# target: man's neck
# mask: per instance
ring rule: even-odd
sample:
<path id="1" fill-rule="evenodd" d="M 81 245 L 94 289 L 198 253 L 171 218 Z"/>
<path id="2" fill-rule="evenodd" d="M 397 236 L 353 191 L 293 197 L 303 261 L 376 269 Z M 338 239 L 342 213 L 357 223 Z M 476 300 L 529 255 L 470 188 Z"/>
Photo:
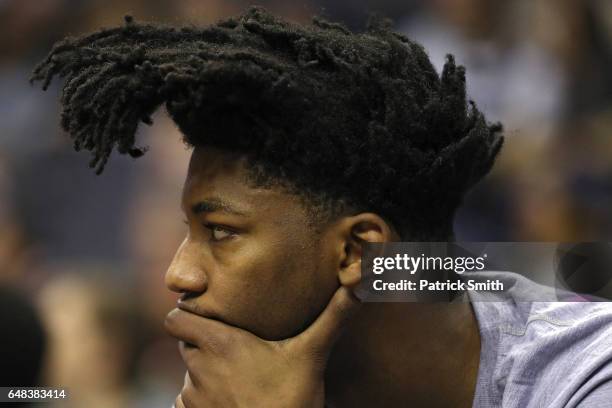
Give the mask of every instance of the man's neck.
<path id="1" fill-rule="evenodd" d="M 391 406 L 432 407 L 471 407 L 475 389 L 480 355 L 480 337 L 474 313 L 470 303 L 447 304 L 443 303 L 366 303 L 332 350 L 326 374 L 326 394 L 329 407 L 337 408 L 352 407 Z"/>

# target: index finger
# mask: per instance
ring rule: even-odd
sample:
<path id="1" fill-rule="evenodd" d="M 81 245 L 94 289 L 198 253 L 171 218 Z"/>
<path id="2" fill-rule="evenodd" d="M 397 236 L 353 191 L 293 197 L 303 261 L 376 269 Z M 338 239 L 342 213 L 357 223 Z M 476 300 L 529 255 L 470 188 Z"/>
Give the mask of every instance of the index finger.
<path id="1" fill-rule="evenodd" d="M 221 322 L 178 309 L 174 309 L 168 315 L 165 320 L 164 325 L 166 330 L 171 336 L 202 349 L 207 349 L 217 354 L 225 354 L 230 346 L 234 337 L 243 330 L 233 327 Z"/>

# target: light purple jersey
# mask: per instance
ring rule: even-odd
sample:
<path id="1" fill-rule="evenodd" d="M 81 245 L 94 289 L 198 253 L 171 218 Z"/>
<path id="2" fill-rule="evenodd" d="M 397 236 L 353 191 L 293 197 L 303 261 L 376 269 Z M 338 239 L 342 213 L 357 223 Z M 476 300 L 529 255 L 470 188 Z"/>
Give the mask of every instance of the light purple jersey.
<path id="1" fill-rule="evenodd" d="M 501 407 L 511 408 L 612 408 L 612 302 L 524 302 L 511 297 L 499 302 L 472 302 L 478 323 L 481 337 L 481 350 L 479 370 L 473 408 Z M 532 282 L 518 275 L 508 274 L 505 279 L 511 279 L 519 290 Z M 472 301 L 478 299 L 471 294 Z"/>

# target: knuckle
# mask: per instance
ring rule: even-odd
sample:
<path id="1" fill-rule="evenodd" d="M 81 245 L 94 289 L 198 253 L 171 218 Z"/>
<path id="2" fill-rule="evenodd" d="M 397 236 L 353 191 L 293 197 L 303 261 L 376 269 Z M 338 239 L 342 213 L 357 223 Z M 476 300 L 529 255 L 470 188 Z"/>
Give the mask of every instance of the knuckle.
<path id="1" fill-rule="evenodd" d="M 181 356 L 185 363 L 189 363 L 193 358 L 197 356 L 197 348 L 191 345 L 186 344 L 184 341 L 180 341 L 179 344 L 179 352 Z"/>

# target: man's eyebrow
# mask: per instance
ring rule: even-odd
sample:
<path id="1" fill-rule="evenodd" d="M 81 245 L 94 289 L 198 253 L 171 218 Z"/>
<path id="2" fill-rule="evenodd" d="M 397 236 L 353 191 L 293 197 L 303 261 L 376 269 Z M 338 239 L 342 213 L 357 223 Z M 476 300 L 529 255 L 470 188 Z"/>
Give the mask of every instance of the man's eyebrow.
<path id="1" fill-rule="evenodd" d="M 223 212 L 235 215 L 245 216 L 247 214 L 243 211 L 239 210 L 230 204 L 225 201 L 218 198 L 210 198 L 199 201 L 191 206 L 191 212 L 196 215 L 202 213 Z"/>

